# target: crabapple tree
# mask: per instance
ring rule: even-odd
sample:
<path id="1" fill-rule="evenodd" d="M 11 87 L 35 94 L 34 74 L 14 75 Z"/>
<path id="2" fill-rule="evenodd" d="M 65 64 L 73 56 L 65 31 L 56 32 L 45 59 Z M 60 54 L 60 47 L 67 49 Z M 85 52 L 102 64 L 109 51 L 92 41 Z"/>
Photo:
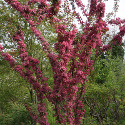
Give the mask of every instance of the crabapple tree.
<path id="1" fill-rule="evenodd" d="M 32 87 L 36 92 L 38 102 L 38 113 L 34 113 L 30 107 L 25 104 L 26 108 L 36 123 L 40 123 L 42 125 L 50 125 L 47 122 L 47 118 L 46 105 L 43 100 L 46 99 L 54 105 L 53 110 L 56 112 L 52 115 L 57 118 L 56 119 L 57 124 L 63 124 L 80 125 L 81 121 L 80 121 L 85 111 L 84 107 L 84 103 L 82 99 L 85 92 L 85 83 L 90 72 L 94 70 L 93 66 L 96 59 L 100 54 L 111 49 L 113 45 L 122 43 L 122 38 L 125 33 L 125 21 L 118 18 L 115 20 L 111 20 L 107 22 L 103 19 L 105 12 L 105 3 L 101 0 L 91 0 L 89 12 L 87 12 L 84 5 L 81 0 L 70 0 L 69 2 L 72 6 L 72 10 L 71 12 L 69 4 L 65 4 L 64 9 L 66 16 L 64 19 L 59 18 L 59 12 L 61 5 L 62 0 L 30 0 L 24 3 L 20 1 L 16 0 L 3 0 L 7 3 L 13 7 L 26 21 L 29 25 L 30 29 L 37 39 L 41 44 L 41 49 L 46 55 L 49 60 L 52 69 L 53 75 L 53 89 L 48 84 L 48 78 L 44 76 L 44 72 L 41 71 L 39 64 L 41 60 L 35 59 L 28 53 L 25 39 L 25 35 L 21 26 L 17 26 L 17 30 L 12 37 L 13 42 L 15 42 L 19 45 L 17 47 L 22 64 L 18 64 L 16 60 L 8 53 L 4 52 L 4 48 L 0 45 L 1 56 L 9 63 L 11 67 L 30 83 Z M 50 45 L 42 34 L 42 32 L 38 29 L 38 25 L 44 21 L 48 21 L 52 24 L 55 29 L 57 36 L 57 40 L 54 44 L 54 51 L 50 46 Z M 109 29 L 107 25 L 108 23 L 118 25 L 120 30 L 112 39 L 112 43 L 105 45 L 103 44 L 102 39 L 103 37 Z M 69 18 L 70 12 L 77 19 L 82 26 L 82 32 L 79 32 L 75 24 L 68 25 Z M 83 21 L 79 13 L 76 12 L 75 6 L 81 9 L 83 16 L 86 16 L 86 21 Z M 94 48 L 96 50 L 95 57 L 92 61 L 91 57 L 91 52 Z M 65 3 L 68 3 L 68 0 L 65 0 Z"/>

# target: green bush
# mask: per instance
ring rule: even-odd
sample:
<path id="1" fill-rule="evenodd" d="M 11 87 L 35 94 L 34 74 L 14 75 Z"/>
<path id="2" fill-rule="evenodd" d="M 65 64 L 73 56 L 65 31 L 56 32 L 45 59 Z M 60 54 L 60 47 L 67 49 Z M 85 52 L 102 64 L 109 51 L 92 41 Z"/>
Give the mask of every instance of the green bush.
<path id="1" fill-rule="evenodd" d="M 125 111 L 125 97 L 124 99 L 125 95 L 124 89 L 125 85 L 125 66 L 120 59 L 111 59 L 110 57 L 106 57 L 109 59 L 98 59 L 95 65 L 95 70 L 89 76 L 89 81 L 87 82 L 86 83 L 87 86 L 85 96 L 84 94 L 83 99 L 85 103 L 85 114 L 83 119 L 83 123 L 86 125 L 88 124 L 97 125 L 123 125 L 125 121 L 124 117 Z"/>
<path id="2" fill-rule="evenodd" d="M 14 105 L 11 110 L 10 113 L 6 114 L 1 114 L 0 117 L 0 125 L 33 125 L 34 123 L 29 114 L 26 110 L 24 106 L 20 105 Z"/>

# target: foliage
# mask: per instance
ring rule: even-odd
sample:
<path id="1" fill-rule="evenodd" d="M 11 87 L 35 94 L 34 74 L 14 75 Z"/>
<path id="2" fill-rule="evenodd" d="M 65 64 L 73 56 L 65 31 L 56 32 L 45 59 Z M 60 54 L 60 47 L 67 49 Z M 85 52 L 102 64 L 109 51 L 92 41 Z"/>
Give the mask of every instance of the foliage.
<path id="1" fill-rule="evenodd" d="M 26 110 L 24 106 L 20 105 L 15 105 L 17 104 L 13 105 L 13 107 L 11 107 L 11 111 L 7 114 L 3 113 L 5 114 L 0 114 L 0 124 L 3 125 L 36 125 L 34 124 L 33 123 L 33 122 L 29 114 Z"/>
<path id="2" fill-rule="evenodd" d="M 89 82 L 85 83 L 87 84 L 86 93 L 83 99 L 85 101 L 86 109 L 88 109 L 85 114 L 86 118 L 83 121 L 83 123 L 86 123 L 86 122 L 90 117 L 90 116 L 94 119 L 92 120 L 98 122 L 94 124 L 102 124 L 106 125 L 111 124 L 124 124 L 124 113 L 125 108 L 124 106 L 125 104 L 124 99 L 125 95 L 124 88 L 125 86 L 124 81 L 125 77 L 124 76 L 124 72 L 125 66 L 119 58 L 115 59 L 112 59 L 111 56 L 109 56 L 104 59 L 99 59 L 95 65 L 95 69 L 93 73 L 93 74 L 90 75 Z M 102 74 L 106 76 L 104 77 L 98 77 Z M 103 68 L 102 65 L 99 65 L 100 63 L 102 64 L 103 61 Z M 101 82 L 100 83 L 98 79 L 100 79 Z M 88 121 L 87 123 L 90 124 Z M 101 73 L 100 71 L 101 68 Z"/>
<path id="3" fill-rule="evenodd" d="M 114 45 L 112 48 L 112 58 L 120 58 L 123 62 L 124 56 L 124 50 L 122 46 L 123 46 L 123 44 L 121 45 Z"/>

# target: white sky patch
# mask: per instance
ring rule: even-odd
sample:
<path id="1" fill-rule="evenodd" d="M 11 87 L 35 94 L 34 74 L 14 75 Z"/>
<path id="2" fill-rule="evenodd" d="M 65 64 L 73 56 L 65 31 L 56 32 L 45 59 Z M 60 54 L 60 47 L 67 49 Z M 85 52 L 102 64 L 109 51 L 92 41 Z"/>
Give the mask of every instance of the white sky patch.
<path id="1" fill-rule="evenodd" d="M 116 17 L 120 17 L 121 19 L 125 19 L 125 0 L 119 0 L 118 4 L 119 6 L 117 14 L 116 12 Z M 108 0 L 110 1 L 106 1 L 106 13 L 109 12 L 113 11 L 114 1 L 115 0 Z"/>
<path id="2" fill-rule="evenodd" d="M 125 19 L 125 0 L 119 0 L 118 5 L 119 5 L 118 10 L 118 12 L 116 12 L 116 18 L 119 17 L 122 19 Z M 104 19 L 105 19 L 107 14 L 115 11 L 113 10 L 114 4 L 114 0 L 107 0 L 109 1 L 105 1 L 105 6 L 106 4 L 105 11 L 105 15 Z M 82 14 L 83 15 L 81 10 L 80 9 L 79 7 L 78 9 L 76 5 L 76 10 L 79 14 L 80 13 L 81 16 L 84 22 L 86 21 L 86 17 L 84 16 L 83 18 Z M 82 0 L 82 2 L 85 6 L 86 10 L 88 7 L 88 1 L 91 1 L 89 0 Z M 114 16 L 111 18 L 114 19 Z M 77 25 L 78 27 L 79 29 L 79 25 Z"/>

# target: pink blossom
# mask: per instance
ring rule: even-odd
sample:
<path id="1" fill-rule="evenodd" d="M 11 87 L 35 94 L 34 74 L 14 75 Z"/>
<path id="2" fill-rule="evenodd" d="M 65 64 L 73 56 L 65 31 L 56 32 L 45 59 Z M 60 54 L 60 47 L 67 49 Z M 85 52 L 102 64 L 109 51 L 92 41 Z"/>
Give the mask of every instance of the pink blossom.
<path id="1" fill-rule="evenodd" d="M 0 43 L 0 51 L 4 50 L 3 49 L 2 45 Z"/>
<path id="2" fill-rule="evenodd" d="M 52 90 L 47 83 L 48 78 L 42 76 L 44 76 L 40 69 L 39 64 L 39 60 L 29 56 L 26 50 L 26 45 L 23 40 L 24 40 L 24 35 L 21 29 L 17 31 L 13 37 L 14 41 L 18 42 L 18 47 L 21 60 L 22 66 L 16 64 L 15 60 L 7 53 L 1 53 L 2 57 L 9 62 L 10 65 L 25 79 L 31 84 L 37 95 L 37 99 L 40 103 L 38 105 L 38 111 L 39 115 L 33 112 L 31 108 L 25 107 L 29 112 L 31 116 L 34 120 L 42 125 L 50 125 L 47 122 L 47 115 L 45 105 L 44 103 L 41 103 L 45 97 L 54 105 L 54 109 L 56 118 L 56 122 L 65 124 L 67 122 L 72 125 L 75 124 L 80 125 L 81 121 L 80 121 L 83 116 L 85 112 L 84 107 L 84 102 L 80 100 L 80 93 L 85 94 L 85 81 L 88 81 L 87 77 L 94 68 L 93 67 L 94 63 L 91 59 L 91 50 L 96 47 L 96 53 L 95 57 L 97 57 L 103 52 L 108 50 L 112 48 L 112 45 L 104 45 L 103 47 L 102 40 L 102 35 L 106 33 L 109 30 L 106 23 L 103 19 L 105 11 L 105 5 L 102 1 L 98 2 L 97 0 L 90 0 L 90 10 L 88 14 L 86 10 L 84 5 L 83 5 L 81 0 L 75 0 L 77 6 L 81 9 L 83 16 L 86 15 L 87 19 L 86 24 L 82 19 L 80 15 L 74 10 L 73 14 L 74 14 L 80 23 L 83 27 L 81 34 L 73 23 L 72 27 L 69 32 L 68 26 L 63 24 L 57 15 L 61 4 L 61 0 L 53 0 L 51 5 L 47 4 L 47 0 L 29 0 L 27 5 L 21 5 L 21 3 L 16 0 L 4 0 L 9 4 L 15 9 L 18 10 L 23 17 L 29 24 L 30 28 L 32 32 L 41 43 L 42 49 L 46 54 L 51 66 L 53 73 L 53 79 L 54 85 Z M 52 52 L 47 42 L 40 31 L 37 30 L 37 26 L 41 23 L 43 19 L 44 19 L 55 25 L 55 30 L 57 34 L 57 42 L 54 47 L 56 51 Z M 115 45 L 116 43 L 121 44 L 122 42 L 122 38 L 125 33 L 125 26 L 120 25 L 125 22 L 125 20 L 120 20 L 122 19 L 116 18 L 118 19 L 109 21 L 109 23 L 119 25 L 120 32 L 112 38 L 113 43 L 111 44 Z M 31 9 L 28 5 L 36 3 L 37 9 Z M 78 82 L 82 84 L 82 88 L 77 86 Z M 95 22 L 91 22 L 91 20 L 94 16 Z M 3 48 L 0 44 L 0 52 Z M 68 4 L 66 8 L 69 8 Z M 68 21 L 67 19 L 63 21 Z"/>
<path id="3" fill-rule="evenodd" d="M 5 60 L 9 62 L 10 66 L 13 67 L 15 66 L 16 62 L 11 56 L 11 55 L 6 52 L 5 53 L 3 52 L 2 51 L 1 56 L 3 56 Z"/>
<path id="4" fill-rule="evenodd" d="M 78 90 L 78 86 L 74 85 L 76 86 L 72 86 L 73 91 L 75 94 Z"/>

